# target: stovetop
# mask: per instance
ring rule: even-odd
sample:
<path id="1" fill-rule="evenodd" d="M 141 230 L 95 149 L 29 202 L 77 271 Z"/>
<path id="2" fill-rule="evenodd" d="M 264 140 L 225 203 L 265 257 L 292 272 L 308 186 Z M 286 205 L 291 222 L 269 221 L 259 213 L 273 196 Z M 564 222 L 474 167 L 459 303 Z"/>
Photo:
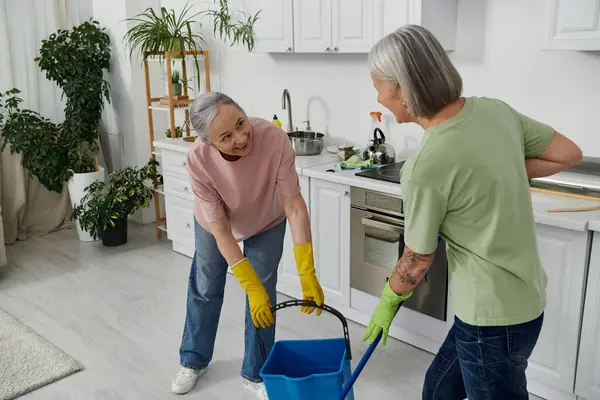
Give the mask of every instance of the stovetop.
<path id="1" fill-rule="evenodd" d="M 405 162 L 406 161 L 402 161 L 366 170 L 358 172 L 354 175 L 358 176 L 400 184 L 400 171 Z"/>

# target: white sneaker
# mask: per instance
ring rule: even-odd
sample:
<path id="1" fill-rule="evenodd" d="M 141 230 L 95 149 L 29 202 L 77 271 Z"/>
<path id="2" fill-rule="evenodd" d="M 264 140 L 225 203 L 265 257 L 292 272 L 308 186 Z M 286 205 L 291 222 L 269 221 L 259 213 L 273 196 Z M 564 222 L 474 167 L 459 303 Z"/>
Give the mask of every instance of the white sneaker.
<path id="1" fill-rule="evenodd" d="M 251 381 L 244 378 L 243 381 L 243 387 L 248 391 L 252 393 L 259 399 L 264 400 L 268 400 L 268 397 L 265 385 L 261 382 L 262 383 L 256 383 Z"/>
<path id="2" fill-rule="evenodd" d="M 201 376 L 206 372 L 206 368 L 199 370 L 192 369 L 190 368 L 182 367 L 180 371 L 176 375 L 173 380 L 172 385 L 172 393 L 179 394 L 183 394 L 187 393 L 192 390 L 196 383 L 197 379 Z"/>

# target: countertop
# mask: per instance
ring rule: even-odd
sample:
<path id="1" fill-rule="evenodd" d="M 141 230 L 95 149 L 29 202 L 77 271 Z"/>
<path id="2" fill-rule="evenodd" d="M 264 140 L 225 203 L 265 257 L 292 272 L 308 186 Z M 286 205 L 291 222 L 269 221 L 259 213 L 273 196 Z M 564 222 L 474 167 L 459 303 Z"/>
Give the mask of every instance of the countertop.
<path id="1" fill-rule="evenodd" d="M 600 232 L 600 211 L 588 212 L 550 213 L 546 210 L 558 208 L 572 208 L 598 205 L 598 202 L 575 199 L 563 196 L 551 195 L 540 193 L 532 193 L 532 204 L 536 223 L 567 229 L 579 231 L 595 230 Z M 308 167 L 302 170 L 302 175 L 345 185 L 363 188 L 397 196 L 401 195 L 401 188 L 399 184 L 355 176 L 356 170 L 341 170 L 337 162 L 330 163 Z M 325 172 L 329 169 L 334 169 L 336 172 Z"/>
<path id="2" fill-rule="evenodd" d="M 600 232 L 600 211 L 584 212 L 548 213 L 547 209 L 562 208 L 572 208 L 598 205 L 598 202 L 575 199 L 563 196 L 551 195 L 540 193 L 532 193 L 532 201 L 535 219 L 536 223 L 567 229 L 579 231 L 593 230 Z M 341 170 L 335 156 L 324 151 L 320 155 L 310 156 L 296 156 L 296 169 L 298 174 L 309 177 L 349 186 L 357 187 L 397 196 L 401 196 L 401 188 L 399 184 L 355 176 L 356 170 Z M 178 139 L 166 139 L 154 141 L 154 146 L 159 149 L 171 150 L 179 152 L 187 153 L 194 144 Z M 327 172 L 328 169 L 334 169 L 336 172 Z"/>
<path id="3" fill-rule="evenodd" d="M 328 163 L 332 163 L 336 160 L 336 156 L 323 151 L 321 154 L 312 156 L 296 156 L 296 169 L 298 174 L 302 174 L 303 169 L 317 165 Z M 169 150 L 186 153 L 190 150 L 195 143 L 188 142 L 178 139 L 166 139 L 162 140 L 154 141 L 154 146 L 159 149 Z M 160 154 L 160 150 L 156 153 Z"/>

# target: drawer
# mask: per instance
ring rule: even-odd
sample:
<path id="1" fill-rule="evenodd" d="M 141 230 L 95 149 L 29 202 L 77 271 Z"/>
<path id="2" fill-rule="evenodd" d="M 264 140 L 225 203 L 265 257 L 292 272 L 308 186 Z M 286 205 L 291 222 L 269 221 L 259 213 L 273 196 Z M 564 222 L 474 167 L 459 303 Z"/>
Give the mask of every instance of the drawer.
<path id="1" fill-rule="evenodd" d="M 194 227 L 193 202 L 182 199 L 172 196 L 165 196 L 166 204 L 167 230 L 167 235 L 170 240 L 188 242 L 194 243 Z"/>
<path id="2" fill-rule="evenodd" d="M 164 184 L 165 194 L 173 195 L 189 201 L 194 201 L 194 196 L 192 191 L 192 187 L 187 174 L 184 176 L 166 172 L 164 175 Z"/>
<path id="3" fill-rule="evenodd" d="M 180 175 L 184 174 L 187 175 L 187 153 L 183 153 L 171 151 L 166 151 L 162 150 L 161 157 L 162 162 L 161 165 L 164 171 L 170 171 Z"/>

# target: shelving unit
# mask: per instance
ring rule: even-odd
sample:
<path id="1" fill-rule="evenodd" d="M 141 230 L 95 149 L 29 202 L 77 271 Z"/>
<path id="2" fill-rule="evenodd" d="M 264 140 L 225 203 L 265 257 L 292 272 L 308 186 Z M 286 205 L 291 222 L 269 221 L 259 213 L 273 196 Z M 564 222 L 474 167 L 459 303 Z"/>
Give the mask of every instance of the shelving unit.
<path id="1" fill-rule="evenodd" d="M 154 146 L 154 120 L 153 112 L 169 112 L 169 123 L 172 138 L 176 138 L 175 112 L 183 112 L 185 120 L 185 132 L 184 137 L 180 140 L 194 141 L 195 137 L 191 136 L 189 107 L 193 100 L 189 98 L 187 84 L 183 88 L 183 100 L 174 98 L 171 82 L 172 80 L 172 61 L 176 60 L 181 62 L 181 69 L 184 82 L 187 82 L 188 78 L 186 60 L 186 56 L 195 56 L 202 59 L 203 61 L 205 79 L 204 84 L 206 92 L 210 92 L 210 70 L 209 53 L 205 50 L 191 50 L 185 51 L 148 52 L 144 54 L 144 71 L 146 91 L 148 122 L 151 156 L 154 161 L 161 152 L 157 152 Z M 153 57 L 158 57 L 165 58 L 166 69 L 167 89 L 167 96 L 163 97 L 153 97 L 151 91 L 149 61 L 153 61 Z M 154 198 L 156 217 L 157 238 L 160 240 L 167 231 L 166 218 L 161 217 L 160 199 L 159 194 L 164 195 L 164 189 L 162 185 L 155 185 L 154 190 L 155 194 Z M 161 99 L 168 99 L 168 104 L 161 103 Z"/>

